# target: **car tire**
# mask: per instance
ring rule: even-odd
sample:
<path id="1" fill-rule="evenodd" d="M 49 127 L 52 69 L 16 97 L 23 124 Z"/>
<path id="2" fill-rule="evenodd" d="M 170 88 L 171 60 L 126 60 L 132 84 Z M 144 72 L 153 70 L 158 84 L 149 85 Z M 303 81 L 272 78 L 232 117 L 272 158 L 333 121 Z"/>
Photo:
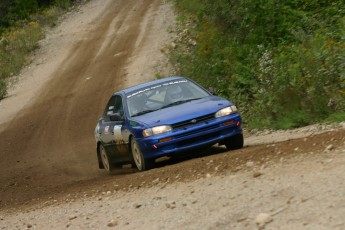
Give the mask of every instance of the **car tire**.
<path id="1" fill-rule="evenodd" d="M 226 139 L 225 145 L 228 150 L 233 150 L 243 148 L 244 142 L 243 134 L 239 134 L 237 135 L 232 137 L 227 140 Z"/>
<path id="2" fill-rule="evenodd" d="M 154 159 L 145 159 L 142 153 L 138 144 L 137 140 L 133 137 L 131 140 L 131 146 L 132 158 L 134 163 L 139 171 L 145 171 L 150 169 L 154 167 Z"/>
<path id="3" fill-rule="evenodd" d="M 112 172 L 114 168 L 112 162 L 111 157 L 109 157 L 109 156 L 102 145 L 100 145 L 99 148 L 99 152 L 100 156 L 103 166 L 104 169 L 109 173 L 111 173 Z"/>

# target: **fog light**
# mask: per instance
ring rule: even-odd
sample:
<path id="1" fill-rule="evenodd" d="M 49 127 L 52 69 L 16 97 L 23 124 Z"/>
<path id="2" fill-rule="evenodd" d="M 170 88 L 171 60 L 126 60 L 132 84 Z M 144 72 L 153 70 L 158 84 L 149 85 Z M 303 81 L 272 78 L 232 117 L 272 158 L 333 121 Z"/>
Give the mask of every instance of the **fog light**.
<path id="1" fill-rule="evenodd" d="M 232 120 L 229 120 L 231 121 L 227 121 L 221 124 L 224 126 L 227 126 L 232 124 L 236 121 Z"/>

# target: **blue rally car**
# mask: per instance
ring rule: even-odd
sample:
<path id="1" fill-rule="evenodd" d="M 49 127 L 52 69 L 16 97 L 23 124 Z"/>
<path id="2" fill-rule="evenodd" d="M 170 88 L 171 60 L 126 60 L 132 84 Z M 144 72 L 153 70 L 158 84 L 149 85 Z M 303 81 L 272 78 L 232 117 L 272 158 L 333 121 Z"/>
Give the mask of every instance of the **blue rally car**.
<path id="1" fill-rule="evenodd" d="M 95 137 L 97 145 L 97 155 L 100 168 L 110 171 L 116 167 L 131 163 L 141 171 L 147 170 L 154 167 L 155 159 L 165 156 L 174 156 L 192 150 L 197 150 L 217 144 L 224 145 L 229 149 L 243 148 L 243 137 L 241 125 L 241 118 L 235 105 L 223 98 L 214 95 L 190 79 L 181 77 L 169 77 L 163 79 L 152 81 L 119 91 L 112 95 L 95 129 Z"/>

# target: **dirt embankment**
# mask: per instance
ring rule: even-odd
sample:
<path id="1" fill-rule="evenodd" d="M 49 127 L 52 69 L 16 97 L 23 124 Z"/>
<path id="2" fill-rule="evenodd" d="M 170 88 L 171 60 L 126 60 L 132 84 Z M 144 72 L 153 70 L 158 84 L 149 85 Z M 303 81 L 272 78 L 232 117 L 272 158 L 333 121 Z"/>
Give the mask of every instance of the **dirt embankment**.
<path id="1" fill-rule="evenodd" d="M 97 169 L 93 132 L 97 119 L 110 95 L 118 89 L 153 79 L 157 65 L 162 63 L 164 56 L 161 50 L 173 35 L 167 32 L 174 22 L 171 5 L 159 0 L 128 1 L 94 0 L 67 15 L 60 26 L 54 29 L 42 43 L 42 48 L 35 56 L 31 65 L 22 72 L 23 77 L 11 92 L 10 97 L 0 103 L 0 225 L 1 229 L 25 228 L 42 229 L 60 229 L 64 228 L 79 229 L 100 229 L 111 227 L 122 229 L 251 229 L 259 228 L 276 229 L 344 229 L 345 201 L 345 132 L 344 125 L 326 128 L 315 126 L 287 132 L 269 132 L 257 134 L 246 134 L 246 148 L 228 153 L 223 147 L 214 147 L 202 153 L 194 153 L 179 162 L 170 160 L 159 162 L 156 169 L 141 173 L 126 168 L 110 176 Z M 172 74 L 164 65 L 162 74 Z"/>
<path id="2" fill-rule="evenodd" d="M 160 50 L 169 35 L 166 31 L 173 21 L 169 20 L 172 13 L 168 5 L 156 0 L 136 1 L 92 1 L 80 8 L 74 13 L 69 14 L 60 26 L 53 31 L 43 43 L 43 48 L 38 53 L 30 66 L 22 72 L 23 79 L 6 100 L 1 102 L 1 126 L 3 130 L 0 135 L 0 164 L 1 172 L 0 176 L 1 194 L 0 205 L 12 200 L 20 202 L 46 193 L 51 189 L 58 189 L 73 182 L 103 176 L 97 169 L 93 131 L 98 118 L 106 102 L 111 94 L 117 90 L 127 86 L 154 79 L 154 68 L 158 59 L 163 55 Z"/>

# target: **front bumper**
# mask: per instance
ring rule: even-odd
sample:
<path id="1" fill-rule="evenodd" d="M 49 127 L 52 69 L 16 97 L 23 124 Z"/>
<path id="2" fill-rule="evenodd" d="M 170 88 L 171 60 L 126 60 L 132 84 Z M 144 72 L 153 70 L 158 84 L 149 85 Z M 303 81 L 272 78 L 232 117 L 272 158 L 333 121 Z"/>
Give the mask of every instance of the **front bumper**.
<path id="1" fill-rule="evenodd" d="M 156 158 L 168 155 L 189 151 L 189 150 L 201 148 L 205 146 L 209 146 L 223 141 L 231 137 L 242 133 L 241 123 L 241 119 L 240 115 L 236 113 L 209 121 L 196 124 L 174 130 L 168 133 L 145 138 L 141 138 L 137 140 L 145 158 Z"/>

